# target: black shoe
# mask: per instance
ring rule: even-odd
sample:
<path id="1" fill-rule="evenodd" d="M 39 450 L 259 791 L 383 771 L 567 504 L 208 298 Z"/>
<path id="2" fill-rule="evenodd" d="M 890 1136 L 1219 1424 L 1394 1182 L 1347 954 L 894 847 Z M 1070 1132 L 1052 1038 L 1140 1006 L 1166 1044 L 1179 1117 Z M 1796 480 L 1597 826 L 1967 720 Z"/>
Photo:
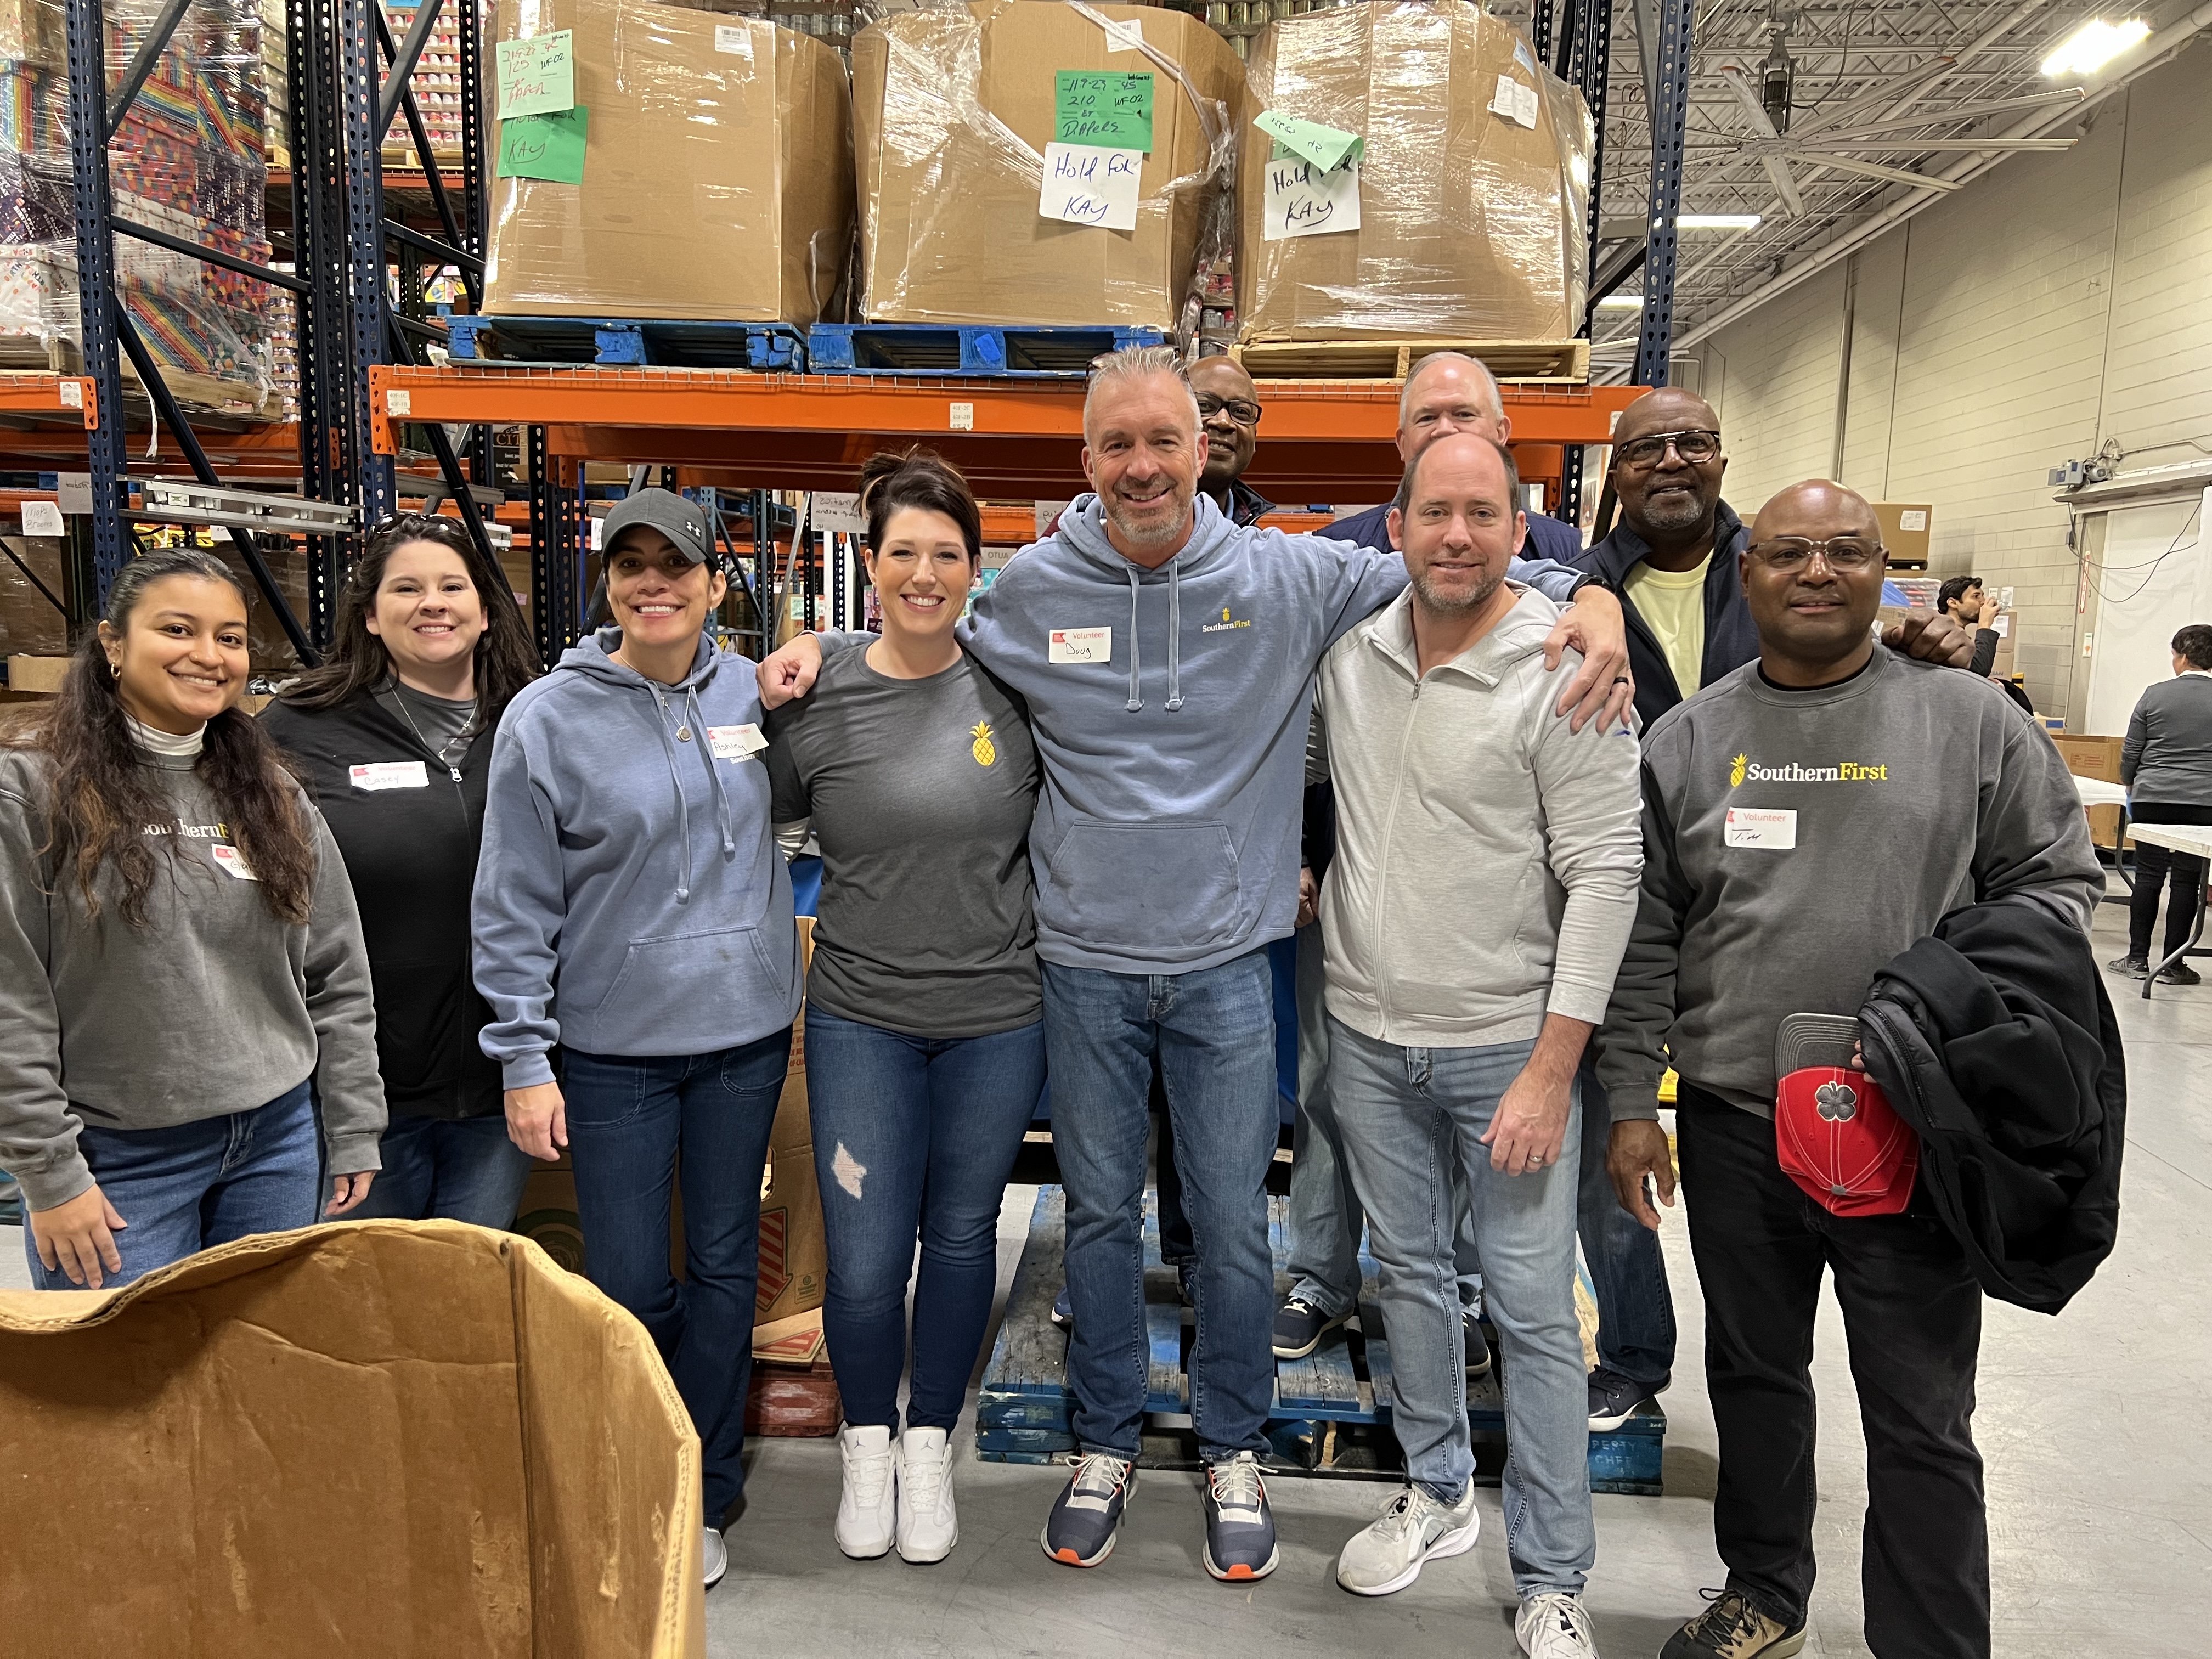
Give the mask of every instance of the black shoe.
<path id="1" fill-rule="evenodd" d="M 1589 1374 L 1588 1381 L 1589 1413 L 1589 1427 L 1592 1432 L 1607 1432 L 1618 1429 L 1632 1416 L 1655 1399 L 1657 1389 L 1627 1378 L 1601 1365 Z"/>
<path id="2" fill-rule="evenodd" d="M 1057 1327 L 1072 1331 L 1073 1323 L 1071 1294 L 1065 1284 L 1054 1302 L 1049 1316 L 1051 1322 Z"/>
<path id="3" fill-rule="evenodd" d="M 1273 1322 L 1272 1345 L 1273 1356 L 1279 1359 L 1299 1359 L 1312 1354 L 1328 1332 L 1347 1323 L 1349 1314 L 1328 1315 L 1293 1294 L 1279 1310 Z"/>
<path id="4" fill-rule="evenodd" d="M 2149 969 L 2146 957 L 2141 956 L 2127 955 L 2112 960 L 2106 964 L 2108 970 L 2134 979 L 2141 980 L 2148 977 Z"/>
<path id="5" fill-rule="evenodd" d="M 2186 986 L 2202 983 L 2202 975 L 2182 961 L 2177 960 L 2161 970 L 2156 976 L 2158 983 Z"/>
<path id="6" fill-rule="evenodd" d="M 1806 1621 L 1801 1618 L 1792 1629 L 1771 1618 L 1735 1590 L 1722 1591 L 1705 1612 L 1685 1626 L 1662 1648 L 1658 1659 L 1790 1659 L 1802 1651 L 1806 1638 Z"/>
<path id="7" fill-rule="evenodd" d="M 1477 1310 L 1464 1308 L 1462 1318 L 1464 1334 L 1465 1376 L 1471 1380 L 1486 1376 L 1492 1371 L 1493 1363 L 1492 1355 L 1480 1326 Z"/>
<path id="8" fill-rule="evenodd" d="M 1196 1265 L 1193 1261 L 1176 1264 L 1180 1299 L 1183 1306 L 1195 1308 L 1195 1282 Z"/>

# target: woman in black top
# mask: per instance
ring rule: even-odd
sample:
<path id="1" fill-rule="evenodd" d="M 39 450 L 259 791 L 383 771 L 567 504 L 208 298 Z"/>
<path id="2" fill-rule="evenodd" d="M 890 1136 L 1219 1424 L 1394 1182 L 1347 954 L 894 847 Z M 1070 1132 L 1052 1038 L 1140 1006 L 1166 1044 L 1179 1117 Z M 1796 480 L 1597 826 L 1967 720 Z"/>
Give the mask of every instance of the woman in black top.
<path id="1" fill-rule="evenodd" d="M 336 643 L 325 664 L 293 681 L 262 717 L 266 730 L 301 767 L 339 845 L 359 906 L 374 978 L 378 1049 L 391 1120 L 380 1143 L 384 1172 L 356 1217 L 456 1219 L 501 1229 L 513 1223 L 531 1161 L 507 1137 L 500 1067 L 480 1052 L 477 1035 L 491 1017 L 471 980 L 471 897 L 482 832 L 493 728 L 507 702 L 538 671 L 525 622 L 502 574 L 485 563 L 457 520 L 424 514 L 394 519 L 374 530 L 339 599 Z"/>

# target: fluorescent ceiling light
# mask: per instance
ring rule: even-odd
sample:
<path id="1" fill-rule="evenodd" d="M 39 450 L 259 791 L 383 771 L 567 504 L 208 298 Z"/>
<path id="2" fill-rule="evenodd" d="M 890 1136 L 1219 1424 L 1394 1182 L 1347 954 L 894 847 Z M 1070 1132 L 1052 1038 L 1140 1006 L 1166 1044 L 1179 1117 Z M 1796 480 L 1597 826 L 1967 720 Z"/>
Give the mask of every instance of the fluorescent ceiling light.
<path id="1" fill-rule="evenodd" d="M 1613 294 L 1601 297 L 1596 304 L 1599 310 L 1641 311 L 1644 302 L 1639 295 Z"/>
<path id="2" fill-rule="evenodd" d="M 2045 76 L 2092 76 L 2122 53 L 2147 38 L 2150 32 L 2148 22 L 2136 17 L 2114 24 L 2100 18 L 2088 21 L 2064 40 L 2042 63 L 2041 70 Z"/>
<path id="3" fill-rule="evenodd" d="M 1682 214 L 1677 219 L 1677 229 L 1721 229 L 1743 231 L 1756 228 L 1761 222 L 1761 216 L 1755 213 L 1741 214 Z"/>

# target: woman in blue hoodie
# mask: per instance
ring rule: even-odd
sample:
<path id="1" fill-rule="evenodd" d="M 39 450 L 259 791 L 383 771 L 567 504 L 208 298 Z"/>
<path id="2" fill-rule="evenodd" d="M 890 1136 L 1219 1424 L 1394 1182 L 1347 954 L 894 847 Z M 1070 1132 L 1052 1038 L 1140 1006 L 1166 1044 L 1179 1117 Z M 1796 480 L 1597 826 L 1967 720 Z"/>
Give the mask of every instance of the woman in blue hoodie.
<path id="1" fill-rule="evenodd" d="M 567 653 L 556 670 L 515 696 L 496 734 L 474 903 L 477 984 L 494 1013 L 481 1045 L 502 1067 L 508 1131 L 520 1147 L 549 1162 L 570 1148 L 590 1278 L 646 1325 L 666 1361 L 702 1442 L 706 1583 L 715 1583 L 727 1566 L 720 1521 L 741 1491 L 743 1420 L 750 1365 L 761 1180 L 799 998 L 792 887 L 772 836 L 755 672 L 750 659 L 719 653 L 705 630 L 726 588 L 702 509 L 669 491 L 648 489 L 631 495 L 605 521 L 606 591 L 614 623 Z M 669 1265 L 670 1200 L 680 1156 L 687 1280 L 678 1282 Z"/>

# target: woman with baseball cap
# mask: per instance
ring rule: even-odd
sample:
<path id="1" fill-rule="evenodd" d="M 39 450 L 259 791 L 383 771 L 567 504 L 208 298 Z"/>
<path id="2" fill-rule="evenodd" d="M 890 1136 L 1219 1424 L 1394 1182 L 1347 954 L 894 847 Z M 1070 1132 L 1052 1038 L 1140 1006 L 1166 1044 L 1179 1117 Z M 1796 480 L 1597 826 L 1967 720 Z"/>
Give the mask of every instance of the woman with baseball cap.
<path id="1" fill-rule="evenodd" d="M 769 760 L 778 839 L 793 852 L 813 832 L 825 865 L 807 1002 L 805 1038 L 812 1135 L 829 1249 L 824 1328 L 847 1417 L 840 1437 L 843 1483 L 835 1536 L 847 1555 L 939 1561 L 957 1543 L 951 1437 L 992 1308 L 1002 1189 L 1043 1085 L 1044 1049 L 1027 839 L 1040 780 L 1036 749 L 1019 701 L 964 653 L 952 631 L 980 569 L 980 514 L 962 475 L 927 452 L 872 459 L 860 477 L 870 574 L 881 603 L 882 635 L 826 663 L 811 696 L 771 717 Z M 909 1346 L 905 1298 L 919 1237 L 921 1258 L 912 1322 L 913 1372 L 902 1436 L 897 1396 Z"/>
<path id="2" fill-rule="evenodd" d="M 493 1012 L 482 1048 L 502 1066 L 507 1129 L 518 1146 L 541 1160 L 570 1150 L 590 1278 L 642 1322 L 659 1347 L 700 1436 L 708 1529 L 702 1544 L 710 1587 L 727 1568 L 720 1522 L 744 1485 L 740 1456 L 751 1352 L 761 1179 L 799 997 L 792 886 L 769 830 L 769 792 L 753 664 L 719 651 L 706 629 L 727 587 L 703 510 L 672 492 L 651 488 L 630 495 L 605 521 L 603 541 L 611 624 L 568 652 L 556 669 L 514 697 L 495 737 L 474 906 L 477 983 Z M 669 1263 L 670 1199 L 680 1159 L 687 1279 L 678 1282 Z"/>

